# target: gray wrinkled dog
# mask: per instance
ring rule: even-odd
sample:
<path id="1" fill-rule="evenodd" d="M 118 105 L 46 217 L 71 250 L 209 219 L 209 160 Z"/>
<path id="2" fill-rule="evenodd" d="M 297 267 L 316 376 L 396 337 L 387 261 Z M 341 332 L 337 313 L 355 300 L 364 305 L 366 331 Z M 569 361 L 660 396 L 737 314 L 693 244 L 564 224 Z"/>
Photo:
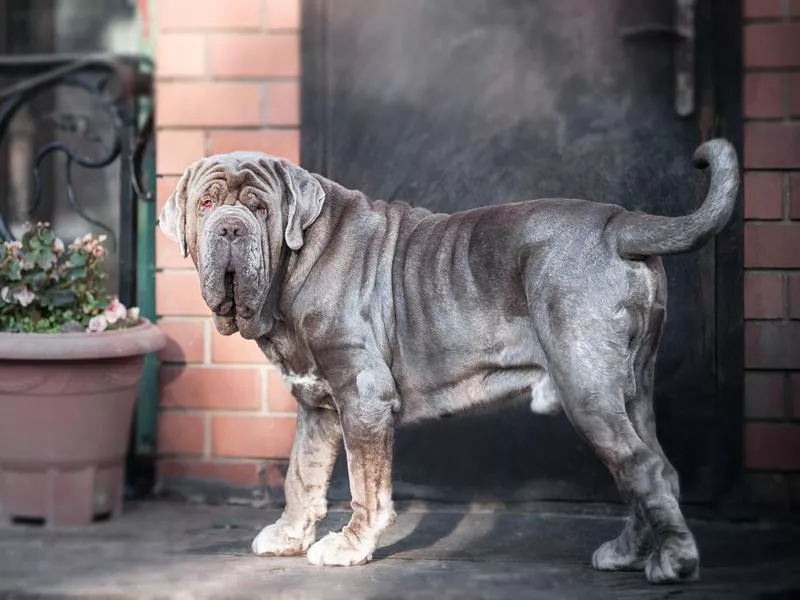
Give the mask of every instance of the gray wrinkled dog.
<path id="1" fill-rule="evenodd" d="M 679 477 L 657 441 L 652 403 L 654 363 L 665 316 L 667 287 L 660 256 L 698 249 L 725 226 L 735 206 L 739 182 L 737 157 L 730 143 L 717 138 L 698 147 L 694 159 L 699 168 L 711 167 L 708 198 L 694 214 L 674 218 L 629 212 L 619 206 L 568 199 L 545 199 L 483 207 L 447 216 L 398 202 L 375 201 L 281 159 L 257 153 L 240 152 L 203 158 L 188 167 L 160 215 L 160 227 L 194 260 L 204 297 L 219 333 L 252 339 L 281 372 L 298 401 L 297 430 L 285 484 L 286 507 L 279 521 L 262 529 L 252 544 L 258 555 L 301 555 L 316 565 L 359 565 L 371 560 L 381 533 L 394 522 L 391 476 L 394 427 L 529 396 L 533 412 L 551 414 L 562 410 L 607 466 L 633 512 L 619 537 L 602 545 L 593 555 L 593 567 L 604 570 L 643 569 L 652 583 L 695 579 L 699 566 L 698 550 L 679 507 Z M 346 449 L 353 512 L 349 525 L 315 542 L 315 524 L 326 515 L 326 491 L 341 439 Z"/>

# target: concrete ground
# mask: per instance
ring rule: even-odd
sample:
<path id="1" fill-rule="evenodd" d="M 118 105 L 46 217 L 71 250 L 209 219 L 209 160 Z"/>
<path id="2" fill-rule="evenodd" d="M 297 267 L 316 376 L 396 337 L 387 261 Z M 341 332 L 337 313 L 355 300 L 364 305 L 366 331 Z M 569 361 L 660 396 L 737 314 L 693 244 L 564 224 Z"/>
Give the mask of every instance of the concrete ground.
<path id="1" fill-rule="evenodd" d="M 439 508 L 423 511 L 408 505 L 399 507 L 400 516 L 370 565 L 345 569 L 312 567 L 302 558 L 264 558 L 249 554 L 250 541 L 262 526 L 276 519 L 278 512 L 242 506 L 210 506 L 154 501 L 129 505 L 121 518 L 83 528 L 50 529 L 16 525 L 0 525 L 0 598 L 293 598 L 330 600 L 368 598 L 490 598 L 494 599 L 529 598 L 627 599 L 652 598 L 758 598 L 774 600 L 800 597 L 800 528 L 789 526 L 696 522 L 692 524 L 701 549 L 701 581 L 688 585 L 664 587 L 648 586 L 642 573 L 598 573 L 588 564 L 594 547 L 619 533 L 620 517 L 579 514 L 559 514 L 521 509 Z M 344 525 L 348 513 L 335 509 L 318 533 Z"/>

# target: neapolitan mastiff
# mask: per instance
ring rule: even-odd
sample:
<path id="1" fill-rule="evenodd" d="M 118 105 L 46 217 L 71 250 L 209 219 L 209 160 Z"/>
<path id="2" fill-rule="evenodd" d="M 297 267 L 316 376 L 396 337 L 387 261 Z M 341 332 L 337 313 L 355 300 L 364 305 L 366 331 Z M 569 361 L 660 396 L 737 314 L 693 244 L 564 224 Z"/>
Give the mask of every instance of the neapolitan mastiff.
<path id="1" fill-rule="evenodd" d="M 253 340 L 282 373 L 298 402 L 297 430 L 285 484 L 286 507 L 280 519 L 260 532 L 251 545 L 256 555 L 303 555 L 315 565 L 356 565 L 370 561 L 380 536 L 394 521 L 391 479 L 393 432 L 397 426 L 508 402 L 526 394 L 535 413 L 553 414 L 563 409 L 575 428 L 608 467 L 632 513 L 621 535 L 596 549 L 592 565 L 603 570 L 643 569 L 651 583 L 695 579 L 699 570 L 699 553 L 679 507 L 679 479 L 656 438 L 653 404 L 654 363 L 665 316 L 667 286 L 660 255 L 688 252 L 700 247 L 725 226 L 735 206 L 739 182 L 737 156 L 729 142 L 719 139 L 703 143 L 694 154 L 695 166 L 711 170 L 708 197 L 693 214 L 673 218 L 626 211 L 619 206 L 572 199 L 544 199 L 487 206 L 447 216 L 398 202 L 375 201 L 281 159 L 258 153 L 240 152 L 203 158 L 188 167 L 160 215 L 160 226 L 196 264 L 203 296 L 219 333 Z M 326 492 L 340 441 L 344 440 L 354 512 L 348 525 L 315 542 L 315 526 L 326 514 Z"/>

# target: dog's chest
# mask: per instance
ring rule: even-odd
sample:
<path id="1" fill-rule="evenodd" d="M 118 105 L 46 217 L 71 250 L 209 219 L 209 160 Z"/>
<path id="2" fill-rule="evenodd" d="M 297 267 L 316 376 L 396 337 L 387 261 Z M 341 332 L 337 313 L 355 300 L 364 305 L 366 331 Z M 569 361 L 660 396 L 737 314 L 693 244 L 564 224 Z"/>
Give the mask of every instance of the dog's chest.
<path id="1" fill-rule="evenodd" d="M 259 340 L 258 344 L 264 354 L 279 371 L 286 386 L 299 403 L 309 408 L 333 408 L 331 400 L 331 389 L 327 382 L 318 375 L 313 369 L 301 370 L 294 370 L 286 357 L 292 357 L 291 344 L 285 339 L 279 337 L 277 340 L 263 339 Z"/>
<path id="2" fill-rule="evenodd" d="M 327 382 L 313 372 L 305 373 L 296 373 L 289 370 L 282 370 L 283 380 L 291 392 L 298 402 L 310 408 L 333 408 L 331 401 L 331 389 Z"/>

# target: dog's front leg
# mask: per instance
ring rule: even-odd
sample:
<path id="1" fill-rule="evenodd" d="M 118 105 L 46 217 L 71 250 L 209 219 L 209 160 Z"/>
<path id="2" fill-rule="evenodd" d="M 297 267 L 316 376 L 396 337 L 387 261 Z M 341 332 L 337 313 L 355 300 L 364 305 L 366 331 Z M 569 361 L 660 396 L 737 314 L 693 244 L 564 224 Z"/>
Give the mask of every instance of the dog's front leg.
<path id="1" fill-rule="evenodd" d="M 303 554 L 315 540 L 317 522 L 326 517 L 327 507 L 326 494 L 341 438 L 341 428 L 337 411 L 317 408 L 307 408 L 298 404 L 296 433 L 284 487 L 286 501 L 285 510 L 277 522 L 264 528 L 253 541 L 252 549 L 255 554 L 267 556 L 287 556 Z"/>
<path id="2" fill-rule="evenodd" d="M 361 370 L 350 386 L 334 390 L 334 397 L 340 414 L 347 460 L 353 512 L 350 522 L 339 532 L 332 532 L 310 547 L 307 553 L 308 561 L 316 565 L 347 566 L 362 564 L 370 561 L 382 532 L 394 523 L 395 517 L 392 500 L 391 477 L 394 412 L 398 402 L 393 380 L 386 376 L 389 368 Z"/>

